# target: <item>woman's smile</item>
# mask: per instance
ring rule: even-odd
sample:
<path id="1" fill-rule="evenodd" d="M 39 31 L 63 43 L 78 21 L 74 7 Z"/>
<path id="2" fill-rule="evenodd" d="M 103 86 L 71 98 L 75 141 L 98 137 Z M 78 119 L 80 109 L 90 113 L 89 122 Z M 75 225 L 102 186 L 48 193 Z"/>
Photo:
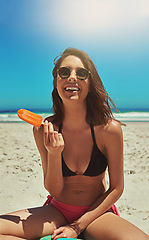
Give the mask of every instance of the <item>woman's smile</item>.
<path id="1" fill-rule="evenodd" d="M 80 87 L 77 85 L 71 84 L 67 84 L 64 88 L 65 91 L 68 92 L 72 93 L 79 92 L 80 91 Z"/>

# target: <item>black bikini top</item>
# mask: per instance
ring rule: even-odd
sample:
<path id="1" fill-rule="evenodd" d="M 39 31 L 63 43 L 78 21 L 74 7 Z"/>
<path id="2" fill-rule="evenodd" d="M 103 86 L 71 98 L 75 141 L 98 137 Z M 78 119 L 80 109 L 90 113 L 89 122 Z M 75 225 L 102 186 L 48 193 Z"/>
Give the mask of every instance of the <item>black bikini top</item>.
<path id="1" fill-rule="evenodd" d="M 106 169 L 108 164 L 107 159 L 103 153 L 101 152 L 96 143 L 95 135 L 94 132 L 94 128 L 92 124 L 90 125 L 93 142 L 93 147 L 90 161 L 88 166 L 85 172 L 82 174 L 80 175 L 90 176 L 90 177 L 97 176 L 103 173 Z M 63 152 L 62 155 L 62 166 L 63 176 L 66 177 L 79 175 L 81 174 L 78 174 L 69 169 L 66 164 L 63 157 Z M 59 131 L 61 134 L 62 125 L 62 123 L 59 127 Z"/>

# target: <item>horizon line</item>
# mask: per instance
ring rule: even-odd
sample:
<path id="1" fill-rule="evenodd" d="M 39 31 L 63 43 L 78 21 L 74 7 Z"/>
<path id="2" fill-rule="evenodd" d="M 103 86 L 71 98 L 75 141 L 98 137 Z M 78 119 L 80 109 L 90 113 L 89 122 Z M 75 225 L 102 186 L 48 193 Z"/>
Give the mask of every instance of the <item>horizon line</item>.
<path id="1" fill-rule="evenodd" d="M 147 111 L 148 113 L 149 109 L 148 107 L 121 107 L 117 109 L 117 111 L 115 111 L 115 109 L 112 108 L 112 112 L 116 112 L 114 113 L 118 112 L 117 113 L 121 111 L 134 111 L 141 112 L 139 111 L 143 112 Z M 53 109 L 51 107 L 49 108 L 28 108 L 27 110 L 35 112 L 44 112 L 42 113 L 46 112 L 53 113 Z M 15 113 L 21 108 L 12 108 L 14 109 L 10 108 L 11 109 L 7 108 L 9 109 L 0 109 L 0 113 Z"/>

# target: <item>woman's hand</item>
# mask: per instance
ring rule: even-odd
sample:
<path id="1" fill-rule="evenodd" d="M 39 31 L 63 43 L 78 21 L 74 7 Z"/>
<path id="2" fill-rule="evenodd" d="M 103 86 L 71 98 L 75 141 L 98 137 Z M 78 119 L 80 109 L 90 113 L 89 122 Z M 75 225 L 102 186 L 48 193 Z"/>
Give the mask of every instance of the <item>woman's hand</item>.
<path id="1" fill-rule="evenodd" d="M 49 153 L 50 152 L 52 154 L 61 154 L 62 150 L 63 152 L 64 146 L 64 141 L 61 133 L 59 133 L 56 131 L 54 131 L 53 124 L 50 122 L 49 122 L 46 120 L 44 124 L 44 143 L 45 147 Z"/>
<path id="2" fill-rule="evenodd" d="M 63 227 L 61 227 L 55 230 L 52 235 L 52 239 L 57 240 L 55 239 L 64 238 L 77 238 L 77 237 L 79 234 L 76 227 L 72 225 L 67 225 Z"/>

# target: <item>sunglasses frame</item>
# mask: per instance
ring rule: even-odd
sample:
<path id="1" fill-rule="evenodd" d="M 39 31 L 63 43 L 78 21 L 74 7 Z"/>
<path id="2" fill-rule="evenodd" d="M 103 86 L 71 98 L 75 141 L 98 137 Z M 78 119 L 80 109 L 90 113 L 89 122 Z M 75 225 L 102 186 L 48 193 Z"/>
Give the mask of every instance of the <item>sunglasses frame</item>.
<path id="1" fill-rule="evenodd" d="M 90 71 L 85 68 L 79 67 L 81 68 L 77 68 L 75 72 L 76 74 L 77 79 L 82 81 L 86 80 L 89 76 L 90 75 Z M 61 68 L 57 69 L 58 74 L 59 74 L 60 78 L 65 79 L 69 78 L 71 74 L 71 70 L 72 71 L 69 67 L 59 67 Z M 59 70 L 63 68 L 70 70 L 69 71 L 69 76 L 67 77 L 61 77 L 61 73 L 60 75 L 59 72 Z M 78 75 L 77 76 L 77 71 L 81 70 L 79 69 L 82 69 L 86 71 L 87 73 L 87 74 L 84 79 L 80 79 L 82 78 Z"/>

